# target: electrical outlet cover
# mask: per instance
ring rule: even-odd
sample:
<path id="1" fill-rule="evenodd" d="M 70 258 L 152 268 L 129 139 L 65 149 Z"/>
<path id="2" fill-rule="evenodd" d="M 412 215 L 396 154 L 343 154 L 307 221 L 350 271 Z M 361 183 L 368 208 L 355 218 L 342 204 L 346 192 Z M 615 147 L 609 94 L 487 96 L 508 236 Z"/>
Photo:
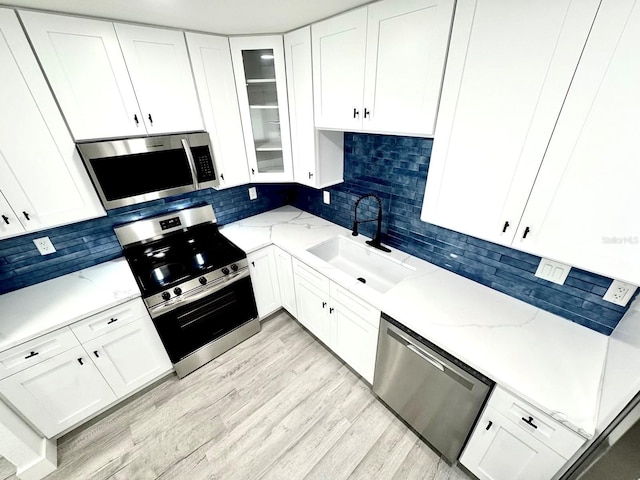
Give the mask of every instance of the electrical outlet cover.
<path id="1" fill-rule="evenodd" d="M 256 187 L 250 187 L 248 191 L 249 191 L 249 196 L 250 200 L 254 200 L 257 199 L 257 192 Z"/>
<path id="2" fill-rule="evenodd" d="M 613 280 L 607 291 L 603 297 L 604 300 L 622 306 L 626 306 L 628 302 L 636 291 L 637 287 L 638 286 L 617 280 Z"/>
<path id="3" fill-rule="evenodd" d="M 41 255 L 46 255 L 51 254 L 57 252 L 51 241 L 48 237 L 42 237 L 33 240 L 33 241 Z"/>
<path id="4" fill-rule="evenodd" d="M 330 204 L 330 192 L 328 191 L 323 191 L 323 202 L 326 204 Z"/>
<path id="5" fill-rule="evenodd" d="M 548 259 L 542 258 L 539 264 L 537 271 L 535 272 L 535 276 L 560 285 L 563 285 L 571 269 L 571 266 L 557 262 Z"/>

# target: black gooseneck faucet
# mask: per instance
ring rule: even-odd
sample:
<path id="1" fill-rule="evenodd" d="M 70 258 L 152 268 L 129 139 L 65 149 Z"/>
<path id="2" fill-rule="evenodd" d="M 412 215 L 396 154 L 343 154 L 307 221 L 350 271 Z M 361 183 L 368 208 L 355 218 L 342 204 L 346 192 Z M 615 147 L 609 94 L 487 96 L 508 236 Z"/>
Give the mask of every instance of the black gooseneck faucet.
<path id="1" fill-rule="evenodd" d="M 354 211 L 354 218 L 352 236 L 358 236 L 358 224 L 377 221 L 377 229 L 374 239 L 366 241 L 367 244 L 382 251 L 390 252 L 391 250 L 381 245 L 381 235 L 382 213 L 382 203 L 380 197 L 374 194 L 366 194 L 359 197 L 356 201 Z M 378 211 L 377 218 L 357 221 L 357 211 L 359 203 L 364 199 L 369 197 L 374 198 L 378 203 Z"/>

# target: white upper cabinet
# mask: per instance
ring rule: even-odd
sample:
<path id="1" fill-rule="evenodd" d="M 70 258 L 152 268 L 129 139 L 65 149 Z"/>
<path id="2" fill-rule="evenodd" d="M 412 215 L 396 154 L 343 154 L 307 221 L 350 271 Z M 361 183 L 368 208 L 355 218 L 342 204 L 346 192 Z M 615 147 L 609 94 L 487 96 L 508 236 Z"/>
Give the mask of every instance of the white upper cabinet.
<path id="1" fill-rule="evenodd" d="M 210 137 L 220 182 L 220 189 L 249 183 L 250 179 L 247 163 L 247 158 L 237 97 L 236 88 L 228 38 L 224 37 L 186 32 L 186 38 L 206 129 Z"/>
<path id="2" fill-rule="evenodd" d="M 122 24 L 115 24 L 115 28 L 140 107 L 145 125 L 149 134 L 156 134 L 186 131 L 203 130 L 202 119 L 183 32 L 179 31 Z"/>
<path id="3" fill-rule="evenodd" d="M 238 97 L 243 128 L 251 182 L 282 182 L 293 181 L 293 175 L 285 67 L 283 41 L 282 35 L 253 37 L 231 37 L 230 44 Z"/>
<path id="4" fill-rule="evenodd" d="M 313 67 L 315 122 L 316 128 L 331 128 L 352 131 L 360 130 L 362 122 L 362 111 L 367 25 L 367 6 L 312 25 Z"/>
<path id="5" fill-rule="evenodd" d="M 584 51 L 518 230 L 514 247 L 553 258 L 591 271 L 640 285 L 640 222 L 635 214 L 627 209 L 637 204 L 640 179 L 640 147 L 638 143 L 640 102 L 640 4 L 630 0 L 604 0 L 600 8 Z M 524 232 L 528 227 L 529 233 L 523 240 Z"/>
<path id="6" fill-rule="evenodd" d="M 2 110 L 0 117 L 0 195 L 1 220 L 0 236 L 6 236 L 33 231 L 104 215 L 104 211 L 85 171 L 81 160 L 15 14 L 12 10 L 0 9 L 0 79 L 2 86 L 0 90 L 0 103 Z"/>
<path id="7" fill-rule="evenodd" d="M 437 125 L 421 218 L 425 221 L 497 243 L 509 245 L 513 238 L 577 65 L 598 8 L 599 0 L 561 0 L 550 2 L 483 0 L 460 0 L 457 4 Z"/>
<path id="8" fill-rule="evenodd" d="M 141 135 L 146 134 L 141 114 L 120 48 L 114 27 L 111 22 L 26 11 L 21 11 L 20 16 L 27 30 L 29 37 L 72 132 L 76 140 Z"/>
<path id="9" fill-rule="evenodd" d="M 311 41 L 311 27 L 308 26 L 284 35 L 285 58 L 290 119 L 292 157 L 295 182 L 315 188 L 323 188 L 343 181 L 344 161 L 343 132 L 316 130 L 314 126 L 314 114 Z"/>
<path id="10" fill-rule="evenodd" d="M 312 25 L 314 91 L 316 127 L 332 129 L 426 136 L 433 136 L 454 6 L 454 0 L 385 0 Z"/>
<path id="11" fill-rule="evenodd" d="M 183 34 L 179 31 L 119 24 L 98 20 L 26 11 L 19 12 L 34 48 L 75 139 L 80 140 L 199 130 L 204 129 Z"/>

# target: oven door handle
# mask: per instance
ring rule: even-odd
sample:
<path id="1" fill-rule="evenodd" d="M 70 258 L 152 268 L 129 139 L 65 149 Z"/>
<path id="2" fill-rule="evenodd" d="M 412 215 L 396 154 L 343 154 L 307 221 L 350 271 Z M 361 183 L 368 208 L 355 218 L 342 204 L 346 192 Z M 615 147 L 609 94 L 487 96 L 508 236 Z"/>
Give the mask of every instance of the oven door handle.
<path id="1" fill-rule="evenodd" d="M 188 162 L 192 177 L 193 183 L 193 187 L 196 191 L 199 187 L 196 169 L 195 162 L 189 143 L 187 138 L 182 138 L 181 141 L 184 150 L 187 157 Z"/>
<path id="2" fill-rule="evenodd" d="M 179 301 L 171 301 L 148 308 L 151 318 L 156 318 L 171 311 L 199 300 L 207 296 L 217 292 L 249 276 L 249 270 L 246 268 L 234 274 L 224 277 L 219 281 L 204 286 L 190 293 L 186 293 Z"/>

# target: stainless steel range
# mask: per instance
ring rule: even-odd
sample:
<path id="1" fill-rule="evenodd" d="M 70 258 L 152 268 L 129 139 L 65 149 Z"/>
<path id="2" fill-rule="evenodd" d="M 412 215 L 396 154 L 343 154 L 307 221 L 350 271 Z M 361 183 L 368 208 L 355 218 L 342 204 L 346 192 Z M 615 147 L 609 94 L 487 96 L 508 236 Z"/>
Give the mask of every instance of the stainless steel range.
<path id="1" fill-rule="evenodd" d="M 183 377 L 234 346 L 260 331 L 260 326 L 245 253 L 219 232 L 212 206 L 206 205 L 132 223 L 114 228 L 138 284 L 150 315 L 179 377 Z"/>

